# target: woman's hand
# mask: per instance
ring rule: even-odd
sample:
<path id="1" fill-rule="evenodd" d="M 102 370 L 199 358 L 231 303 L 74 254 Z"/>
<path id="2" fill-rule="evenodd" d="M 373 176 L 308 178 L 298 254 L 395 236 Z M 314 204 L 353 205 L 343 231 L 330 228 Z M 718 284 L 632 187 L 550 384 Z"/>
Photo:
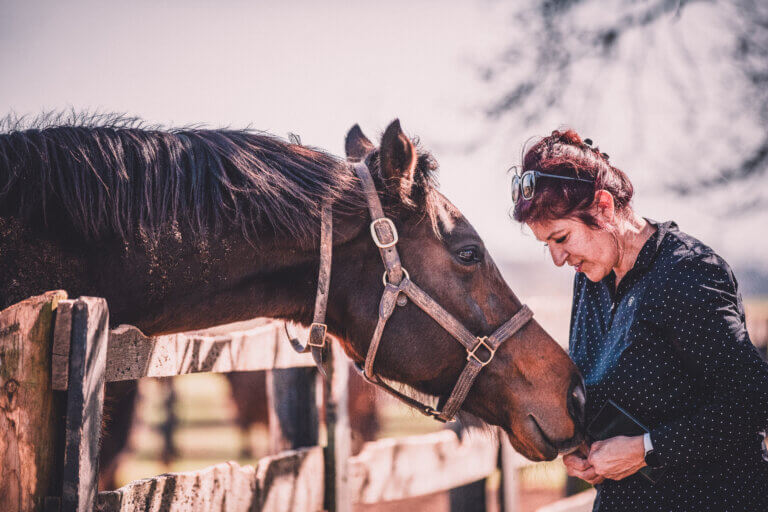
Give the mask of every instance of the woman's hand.
<path id="1" fill-rule="evenodd" d="M 624 436 L 618 436 L 602 441 L 596 441 L 590 447 L 587 461 L 591 468 L 601 477 L 614 480 L 620 480 L 633 474 L 646 465 L 644 458 L 645 454 L 643 436 L 628 437 Z"/>
<path id="2" fill-rule="evenodd" d="M 563 461 L 568 475 L 582 479 L 593 485 L 602 483 L 604 479 L 602 476 L 598 475 L 593 467 L 588 461 L 587 457 L 589 450 L 586 444 L 582 444 L 578 450 L 572 453 L 563 456 Z"/>

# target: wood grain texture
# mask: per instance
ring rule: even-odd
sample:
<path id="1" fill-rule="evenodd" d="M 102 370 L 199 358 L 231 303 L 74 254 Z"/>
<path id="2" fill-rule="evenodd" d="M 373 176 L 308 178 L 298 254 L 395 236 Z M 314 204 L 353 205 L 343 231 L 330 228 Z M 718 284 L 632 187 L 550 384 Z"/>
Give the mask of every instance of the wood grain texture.
<path id="1" fill-rule="evenodd" d="M 309 354 L 297 354 L 291 347 L 280 322 L 270 322 L 246 331 L 211 335 L 207 333 L 186 333 L 148 338 L 134 326 L 122 325 L 110 332 L 106 378 L 108 382 L 138 379 L 144 377 L 159 377 L 201 372 L 212 372 L 223 373 L 237 371 L 253 371 L 280 368 L 315 366 Z"/>
<path id="2" fill-rule="evenodd" d="M 323 452 L 322 447 L 311 447 L 282 453 L 278 455 L 261 459 L 257 467 L 257 475 L 259 500 L 257 510 L 265 512 L 294 512 L 317 511 L 323 510 L 324 483 Z"/>
<path id="3" fill-rule="evenodd" d="M 322 449 L 318 447 L 285 452 L 277 456 L 261 459 L 256 467 L 240 465 L 231 461 L 196 471 L 180 473 L 171 473 L 132 482 L 117 490 L 99 493 L 95 510 L 99 512 L 239 512 L 254 511 L 277 512 L 301 512 L 322 510 L 323 488 L 323 468 Z"/>
<path id="4" fill-rule="evenodd" d="M 55 439 L 51 385 L 51 351 L 54 311 L 59 301 L 67 298 L 64 291 L 52 291 L 23 301 L 0 312 L 0 511 L 29 510 L 42 510 L 49 487 L 54 463 L 54 443 Z"/>
<path id="5" fill-rule="evenodd" d="M 67 394 L 67 402 L 64 465 L 62 484 L 62 511 L 92 512 L 94 506 L 98 482 L 98 462 L 104 394 L 105 374 L 109 325 L 109 318 L 106 300 L 102 298 L 81 297 L 73 302 L 71 312 L 72 321 L 70 347 L 69 384 Z"/>
<path id="6" fill-rule="evenodd" d="M 68 385 L 69 361 L 69 357 L 71 330 L 71 310 L 74 300 L 60 300 L 56 310 L 54 331 L 53 335 L 52 358 L 52 390 L 62 391 L 66 390 Z"/>
<path id="7" fill-rule="evenodd" d="M 499 443 L 489 434 L 482 432 L 472 432 L 459 439 L 456 433 L 446 430 L 425 435 L 386 439 L 366 444 L 360 454 L 350 459 L 350 491 L 354 502 L 370 504 L 385 501 L 397 500 L 446 490 L 483 479 L 496 470 Z"/>

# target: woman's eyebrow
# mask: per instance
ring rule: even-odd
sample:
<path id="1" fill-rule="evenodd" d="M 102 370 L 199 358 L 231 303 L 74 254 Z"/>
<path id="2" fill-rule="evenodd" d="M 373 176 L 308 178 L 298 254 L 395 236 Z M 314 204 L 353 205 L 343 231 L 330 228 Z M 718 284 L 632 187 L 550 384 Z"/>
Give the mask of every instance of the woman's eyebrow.
<path id="1" fill-rule="evenodd" d="M 554 237 L 559 233 L 565 231 L 564 227 L 560 229 L 555 231 L 548 236 L 546 240 L 550 240 Z"/>

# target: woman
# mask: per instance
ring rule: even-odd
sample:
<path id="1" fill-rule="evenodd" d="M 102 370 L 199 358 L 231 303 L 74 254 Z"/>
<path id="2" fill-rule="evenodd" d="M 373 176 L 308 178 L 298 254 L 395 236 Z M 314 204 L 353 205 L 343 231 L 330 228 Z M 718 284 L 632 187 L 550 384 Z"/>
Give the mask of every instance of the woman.
<path id="1" fill-rule="evenodd" d="M 548 247 L 555 265 L 576 267 L 569 350 L 587 385 L 587 425 L 608 399 L 613 401 L 651 430 L 644 436 L 620 436 L 597 442 L 563 458 L 568 473 L 595 484 L 598 492 L 594 507 L 596 511 L 768 511 L 768 464 L 763 435 L 768 423 L 768 366 L 753 347 L 746 330 L 744 311 L 735 279 L 727 263 L 706 245 L 679 230 L 674 222 L 658 223 L 640 216 L 630 207 L 634 189 L 626 175 L 608 162 L 608 157 L 572 131 L 556 131 L 527 150 L 522 167 L 513 178 L 514 218 L 529 227 Z M 646 465 L 667 468 L 664 475 L 654 484 L 637 471 Z"/>

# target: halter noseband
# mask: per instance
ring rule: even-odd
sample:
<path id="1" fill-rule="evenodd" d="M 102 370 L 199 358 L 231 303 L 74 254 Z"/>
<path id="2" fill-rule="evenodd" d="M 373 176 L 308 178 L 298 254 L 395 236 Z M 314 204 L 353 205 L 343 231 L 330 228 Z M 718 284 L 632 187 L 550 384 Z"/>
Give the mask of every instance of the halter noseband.
<path id="1" fill-rule="evenodd" d="M 511 318 L 488 336 L 474 336 L 455 318 L 413 282 L 401 264 L 397 250 L 398 234 L 393 221 L 385 216 L 370 171 L 364 162 L 353 163 L 353 168 L 362 184 L 372 218 L 370 229 L 373 240 L 380 252 L 385 269 L 383 277 L 384 288 L 379 307 L 379 318 L 368 349 L 362 374 L 367 381 L 383 389 L 405 403 L 442 422 L 450 421 L 459 410 L 480 371 L 492 361 L 496 351 L 502 343 L 512 336 L 532 318 L 533 312 L 525 305 Z M 467 362 L 442 410 L 434 408 L 391 387 L 374 372 L 374 364 L 386 323 L 394 311 L 395 305 L 405 306 L 408 297 L 462 344 L 467 352 Z M 325 202 L 322 207 L 321 222 L 320 265 L 314 314 L 307 341 L 304 345 L 289 335 L 293 347 L 300 352 L 310 351 L 321 372 L 326 373 L 325 368 L 326 337 L 327 327 L 324 321 L 327 307 L 332 251 L 332 207 Z"/>

